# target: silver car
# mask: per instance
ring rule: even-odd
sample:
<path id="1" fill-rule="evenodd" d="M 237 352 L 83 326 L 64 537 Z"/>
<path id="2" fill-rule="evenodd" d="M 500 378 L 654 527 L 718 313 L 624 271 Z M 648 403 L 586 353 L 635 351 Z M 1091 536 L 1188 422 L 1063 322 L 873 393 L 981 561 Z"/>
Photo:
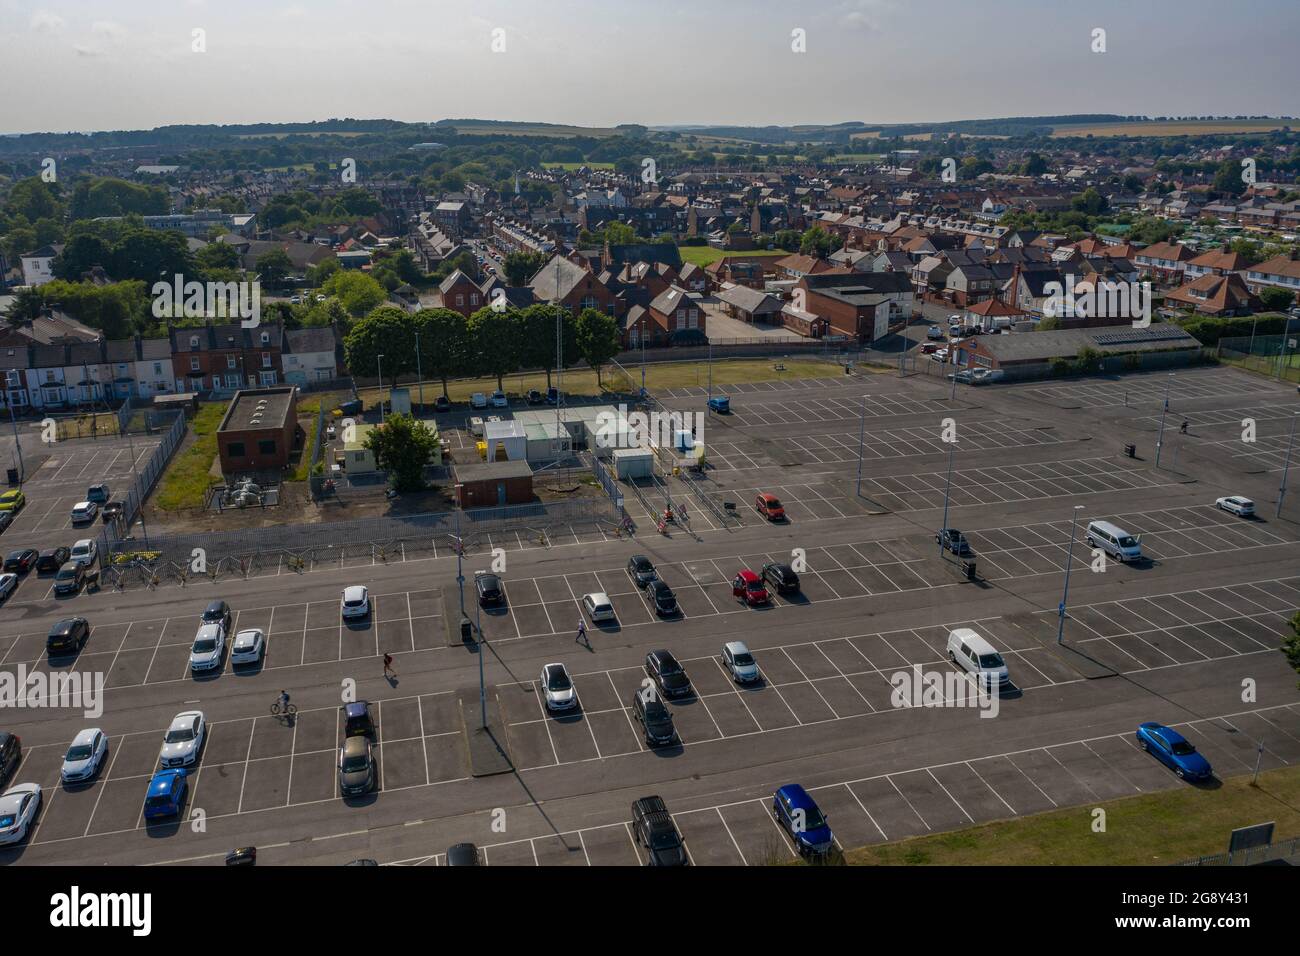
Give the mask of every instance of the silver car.
<path id="1" fill-rule="evenodd" d="M 198 710 L 179 713 L 173 720 L 166 733 L 160 753 L 159 761 L 162 768 L 167 769 L 182 767 L 193 764 L 197 761 L 206 733 L 206 723 L 203 713 Z"/>
<path id="2" fill-rule="evenodd" d="M 225 629 L 220 623 L 208 623 L 200 626 L 196 634 L 189 659 L 189 666 L 192 673 L 208 672 L 220 668 L 225 652 Z"/>
<path id="3" fill-rule="evenodd" d="M 11 788 L 0 797 L 0 846 L 19 842 L 26 837 L 34 821 L 42 801 L 42 790 L 38 784 L 20 784 Z"/>
<path id="4" fill-rule="evenodd" d="M 544 666 L 540 681 L 547 709 L 552 710 L 570 710 L 577 706 L 578 700 L 575 687 L 563 663 L 551 663 Z"/>
<path id="5" fill-rule="evenodd" d="M 758 680 L 760 675 L 757 663 L 745 643 L 738 641 L 734 641 L 724 644 L 721 655 L 723 664 L 737 683 L 750 683 Z"/>
<path id="6" fill-rule="evenodd" d="M 88 728 L 78 733 L 65 756 L 60 775 L 64 783 L 83 782 L 94 778 L 101 768 L 108 752 L 108 739 L 100 728 Z"/>
<path id="7" fill-rule="evenodd" d="M 256 664 L 261 662 L 265 654 L 266 643 L 264 633 L 259 629 L 243 629 L 236 634 L 232 645 L 230 659 L 232 665 L 239 664 Z"/>

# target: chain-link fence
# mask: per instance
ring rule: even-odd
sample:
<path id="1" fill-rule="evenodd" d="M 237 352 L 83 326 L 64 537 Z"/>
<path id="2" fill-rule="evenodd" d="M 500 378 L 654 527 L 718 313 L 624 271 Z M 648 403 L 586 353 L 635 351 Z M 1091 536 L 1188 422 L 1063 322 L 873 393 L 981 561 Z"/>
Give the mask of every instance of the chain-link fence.
<path id="1" fill-rule="evenodd" d="M 1181 866 L 1250 866 L 1274 861 L 1289 860 L 1300 853 L 1300 837 L 1295 837 L 1277 843 L 1249 848 L 1232 852 L 1202 856 L 1182 862 Z"/>
<path id="2" fill-rule="evenodd" d="M 145 461 L 137 467 L 131 486 L 123 500 L 123 508 L 119 524 L 115 522 L 113 526 L 114 535 L 118 536 L 120 528 L 129 528 L 165 469 L 172 455 L 183 439 L 187 428 L 186 418 L 183 412 L 174 412 L 169 423 L 162 432 L 160 442 Z"/>
<path id="3" fill-rule="evenodd" d="M 1287 335 L 1264 335 L 1223 338 L 1218 342 L 1218 358 L 1222 361 L 1277 379 L 1300 384 L 1300 331 L 1292 331 Z"/>

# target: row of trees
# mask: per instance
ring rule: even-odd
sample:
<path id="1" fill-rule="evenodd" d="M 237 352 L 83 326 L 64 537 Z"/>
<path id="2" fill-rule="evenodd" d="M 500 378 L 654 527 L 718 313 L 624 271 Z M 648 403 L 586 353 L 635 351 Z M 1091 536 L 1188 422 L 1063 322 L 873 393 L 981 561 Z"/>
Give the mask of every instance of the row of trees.
<path id="1" fill-rule="evenodd" d="M 561 321 L 562 357 L 565 368 L 581 360 L 597 371 L 619 352 L 621 345 L 616 319 L 592 308 L 583 310 L 576 318 L 560 307 L 540 304 L 521 309 L 482 308 L 467 318 L 449 308 L 423 309 L 412 313 L 391 305 L 376 308 L 353 326 L 344 338 L 345 363 L 354 376 L 383 377 L 395 384 L 400 376 L 418 374 L 442 381 L 444 396 L 449 378 L 467 376 L 494 376 L 500 389 L 505 375 L 524 369 L 545 369 L 549 388 L 552 372 L 559 365 L 556 347 L 556 322 Z"/>

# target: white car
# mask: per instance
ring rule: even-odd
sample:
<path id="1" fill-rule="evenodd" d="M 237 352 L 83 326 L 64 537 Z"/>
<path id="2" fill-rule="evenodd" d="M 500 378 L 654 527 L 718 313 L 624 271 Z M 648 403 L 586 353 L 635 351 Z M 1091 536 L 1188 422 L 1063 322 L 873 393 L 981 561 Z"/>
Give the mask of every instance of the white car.
<path id="1" fill-rule="evenodd" d="M 488 401 L 486 393 L 476 392 L 471 395 L 470 404 L 472 408 L 480 409 L 488 407 Z"/>
<path id="2" fill-rule="evenodd" d="M 232 645 L 230 659 L 232 665 L 241 664 L 256 664 L 261 662 L 265 654 L 266 641 L 264 633 L 258 629 L 246 629 L 238 632 Z"/>
<path id="3" fill-rule="evenodd" d="M 499 390 L 492 392 L 491 401 L 492 406 L 498 408 L 506 408 L 510 405 L 508 399 L 504 391 Z"/>
<path id="4" fill-rule="evenodd" d="M 739 641 L 734 641 L 724 644 L 721 655 L 723 664 L 737 683 L 750 683 L 758 680 L 760 676 L 757 664 L 746 644 Z"/>
<path id="5" fill-rule="evenodd" d="M 563 663 L 551 663 L 544 666 L 540 679 L 547 710 L 567 710 L 575 708 L 578 702 L 575 687 Z"/>
<path id="6" fill-rule="evenodd" d="M 205 623 L 198 628 L 189 659 L 189 666 L 192 673 L 200 673 L 220 668 L 225 652 L 225 629 L 221 623 Z"/>
<path id="7" fill-rule="evenodd" d="M 20 784 L 11 788 L 0 797 L 0 844 L 5 845 L 19 842 L 25 838 L 35 818 L 41 804 L 42 796 L 41 786 L 34 784 Z"/>
<path id="8" fill-rule="evenodd" d="M 97 515 L 99 510 L 98 506 L 95 502 L 87 501 L 81 501 L 76 504 L 71 511 L 71 521 L 74 523 L 83 523 L 93 521 Z"/>
<path id="9" fill-rule="evenodd" d="M 174 718 L 165 735 L 159 758 L 161 768 L 168 769 L 187 766 L 197 761 L 206 733 L 206 723 L 203 713 L 199 711 L 187 711 L 179 714 Z"/>
<path id="10" fill-rule="evenodd" d="M 64 783 L 82 782 L 94 778 L 101 768 L 108 752 L 108 739 L 100 728 L 89 728 L 78 733 L 65 756 L 60 775 Z"/>
<path id="11" fill-rule="evenodd" d="M 350 586 L 344 590 L 341 600 L 341 615 L 345 619 L 366 617 L 370 611 L 370 600 L 367 587 L 363 586 Z"/>
<path id="12" fill-rule="evenodd" d="M 4 573 L 0 575 L 0 599 L 6 599 L 16 588 L 18 581 L 18 576 L 13 573 Z"/>
<path id="13" fill-rule="evenodd" d="M 82 539 L 75 542 L 70 553 L 70 561 L 90 567 L 94 565 L 97 559 L 97 543 L 92 539 Z"/>
<path id="14" fill-rule="evenodd" d="M 930 355 L 931 360 L 940 363 L 947 363 L 949 352 L 948 348 L 944 347 L 938 349 Z"/>
<path id="15" fill-rule="evenodd" d="M 1255 513 L 1255 506 L 1252 500 L 1239 496 L 1219 497 L 1215 503 L 1217 508 L 1227 511 L 1241 517 L 1253 517 Z"/>
<path id="16" fill-rule="evenodd" d="M 582 598 L 582 605 L 588 616 L 593 623 L 616 620 L 616 615 L 608 596 L 603 592 L 586 593 Z"/>

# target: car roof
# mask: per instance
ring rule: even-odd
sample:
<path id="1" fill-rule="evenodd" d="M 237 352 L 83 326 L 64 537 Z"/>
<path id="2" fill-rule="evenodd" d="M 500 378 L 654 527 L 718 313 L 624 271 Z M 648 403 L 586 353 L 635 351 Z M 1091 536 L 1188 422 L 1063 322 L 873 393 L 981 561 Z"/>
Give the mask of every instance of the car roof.
<path id="1" fill-rule="evenodd" d="M 246 638 L 250 639 L 255 636 L 264 636 L 262 630 L 255 628 L 248 628 L 237 631 L 235 638 L 236 642 Z"/>
<path id="2" fill-rule="evenodd" d="M 363 700 L 350 703 L 344 705 L 344 711 L 346 716 L 350 717 L 357 716 L 361 716 L 368 713 L 368 701 Z"/>
<path id="3" fill-rule="evenodd" d="M 750 569 L 746 568 L 738 571 L 738 576 L 747 582 L 753 582 L 758 580 L 758 575 Z"/>
<path id="4" fill-rule="evenodd" d="M 364 753 L 369 747 L 369 742 L 367 738 L 362 736 L 352 736 L 345 739 L 342 749 L 344 755 L 356 755 L 360 753 Z"/>
<path id="5" fill-rule="evenodd" d="M 183 726 L 188 726 L 194 723 L 196 719 L 202 717 L 202 712 L 196 711 L 187 711 L 178 714 L 174 717 L 170 727 Z"/>
<path id="6" fill-rule="evenodd" d="M 991 644 L 977 632 L 969 628 L 959 628 L 950 633 L 957 635 L 959 639 L 978 654 L 997 653 Z"/>
<path id="7" fill-rule="evenodd" d="M 605 592 L 592 592 L 586 595 L 586 597 L 590 598 L 594 604 L 610 604 L 609 599 Z"/>
<path id="8" fill-rule="evenodd" d="M 150 796 L 170 794 L 177 782 L 184 777 L 184 773 L 175 769 L 160 771 L 153 776 L 150 783 L 148 792 Z"/>
<path id="9" fill-rule="evenodd" d="M 211 636 L 215 637 L 220 632 L 221 626 L 219 622 L 208 622 L 200 625 L 196 635 L 196 639 Z"/>
<path id="10" fill-rule="evenodd" d="M 723 646 L 734 654 L 741 653 L 748 653 L 748 649 L 745 643 L 741 641 L 732 641 L 727 643 Z"/>
<path id="11" fill-rule="evenodd" d="M 778 793 L 795 809 L 813 809 L 817 804 L 800 784 L 790 784 L 780 787 Z"/>
<path id="12" fill-rule="evenodd" d="M 359 596 L 366 591 L 366 587 L 362 585 L 352 585 L 354 586 L 349 586 L 344 589 L 344 597 L 346 598 Z"/>
<path id="13" fill-rule="evenodd" d="M 78 732 L 72 743 L 75 745 L 79 743 L 90 743 L 94 739 L 96 734 L 103 733 L 99 728 L 87 728 Z"/>

